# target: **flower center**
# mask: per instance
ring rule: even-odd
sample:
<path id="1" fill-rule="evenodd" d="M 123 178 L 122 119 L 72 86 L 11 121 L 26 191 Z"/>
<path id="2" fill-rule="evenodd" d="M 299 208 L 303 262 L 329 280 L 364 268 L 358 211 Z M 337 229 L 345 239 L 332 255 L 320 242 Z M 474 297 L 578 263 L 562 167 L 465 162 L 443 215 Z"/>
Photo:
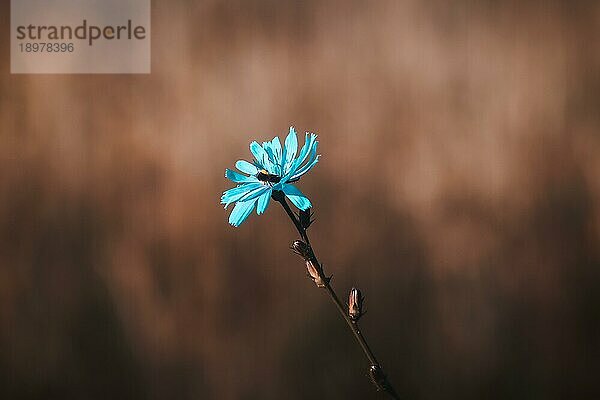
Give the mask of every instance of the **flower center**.
<path id="1" fill-rule="evenodd" d="M 279 183 L 281 179 L 281 177 L 277 175 L 271 174 L 268 171 L 264 170 L 259 170 L 259 171 L 256 176 L 257 179 L 262 182 L 267 183 Z"/>

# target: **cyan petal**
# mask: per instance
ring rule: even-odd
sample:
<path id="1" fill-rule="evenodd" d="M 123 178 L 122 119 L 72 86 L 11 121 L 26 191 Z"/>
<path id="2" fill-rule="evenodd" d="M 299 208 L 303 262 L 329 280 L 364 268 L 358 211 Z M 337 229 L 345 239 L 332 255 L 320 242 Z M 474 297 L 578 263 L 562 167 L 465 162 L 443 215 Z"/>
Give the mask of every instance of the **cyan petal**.
<path id="1" fill-rule="evenodd" d="M 264 193 L 258 198 L 257 207 L 257 214 L 260 215 L 265 211 L 268 206 L 269 205 L 272 193 L 273 192 L 269 191 Z"/>
<path id="2" fill-rule="evenodd" d="M 229 218 L 229 222 L 232 226 L 237 227 L 246 220 L 254 208 L 257 201 L 257 199 L 241 202 L 237 202 Z"/>
<path id="3" fill-rule="evenodd" d="M 298 179 L 303 175 L 310 171 L 318 162 L 321 155 L 317 155 L 314 160 L 312 160 L 299 170 L 288 180 L 293 181 L 294 181 Z"/>
<path id="4" fill-rule="evenodd" d="M 271 142 L 264 142 L 263 144 L 263 148 L 267 154 L 268 156 L 268 160 L 271 165 L 271 168 L 267 167 L 267 169 L 270 173 L 279 175 L 280 172 L 278 168 L 279 168 L 279 163 L 277 160 L 275 152 L 272 146 Z"/>
<path id="5" fill-rule="evenodd" d="M 301 168 L 297 169 L 290 179 L 292 180 L 300 177 L 309 171 L 318 161 L 319 156 L 317 155 L 318 141 L 315 141 L 311 149 L 309 161 L 303 166 Z"/>
<path id="6" fill-rule="evenodd" d="M 250 175 L 255 175 L 259 172 L 256 166 L 244 160 L 238 160 L 235 165 L 237 169 L 241 171 Z"/>
<path id="7" fill-rule="evenodd" d="M 265 185 L 258 183 L 246 183 L 248 184 L 243 184 L 236 187 L 228 190 L 224 192 L 221 198 L 221 204 L 224 204 L 226 209 L 229 204 L 230 204 L 239 200 L 246 195 L 252 191 L 258 188 L 265 187 Z"/>
<path id="8" fill-rule="evenodd" d="M 257 178 L 254 176 L 248 176 L 244 175 L 232 170 L 228 169 L 226 169 L 225 173 L 225 177 L 232 181 L 237 183 L 241 183 L 258 182 Z"/>
<path id="9" fill-rule="evenodd" d="M 268 156 L 264 149 L 260 144 L 255 141 L 253 141 L 250 145 L 250 150 L 254 156 L 258 164 L 264 168 L 268 170 L 266 163 L 267 160 L 268 162 Z"/>
<path id="10" fill-rule="evenodd" d="M 264 158 L 264 163 L 263 163 L 266 170 L 271 174 L 278 175 L 278 172 L 275 165 L 270 160 L 268 156 Z"/>
<path id="11" fill-rule="evenodd" d="M 309 152 L 314 140 L 314 134 L 310 134 L 310 137 L 308 132 L 306 132 L 305 135 L 305 139 L 304 144 L 300 152 L 298 157 L 295 162 L 295 165 L 298 166 L 304 161 Z"/>
<path id="12" fill-rule="evenodd" d="M 293 163 L 289 170 L 282 180 L 287 181 L 291 179 L 291 177 L 295 175 L 297 171 L 304 162 L 311 151 L 316 142 L 317 135 L 311 133 L 309 138 L 309 133 L 307 132 L 305 136 L 305 142 L 303 146 L 297 159 Z"/>
<path id="13" fill-rule="evenodd" d="M 278 164 L 280 164 L 282 156 L 282 147 L 280 142 L 279 137 L 276 136 L 271 142 L 271 148 L 273 149 L 276 158 L 275 161 Z"/>
<path id="14" fill-rule="evenodd" d="M 302 194 L 301 191 L 294 186 L 290 184 L 284 184 L 282 189 L 286 196 L 295 206 L 301 210 L 305 210 L 311 207 L 311 203 L 309 199 Z"/>
<path id="15" fill-rule="evenodd" d="M 261 184 L 261 187 L 259 187 L 248 192 L 244 196 L 239 199 L 239 201 L 247 201 L 258 197 L 266 191 L 270 191 L 271 190 L 270 186 L 264 185 Z"/>
<path id="16" fill-rule="evenodd" d="M 250 184 L 242 184 L 230 189 L 226 190 L 223 194 L 221 198 L 221 204 L 227 204 L 235 201 L 251 190 Z"/>
<path id="17" fill-rule="evenodd" d="M 310 133 L 310 137 L 306 146 L 306 151 L 304 147 L 303 146 L 303 151 L 299 157 L 298 158 L 297 162 L 297 166 L 299 166 L 303 164 L 307 157 L 311 154 L 316 151 L 316 147 L 318 143 L 317 139 L 317 135 L 313 133 Z"/>
<path id="18" fill-rule="evenodd" d="M 255 141 L 250 144 L 250 149 L 254 156 L 257 162 L 268 172 L 272 174 L 277 174 L 274 164 L 270 161 L 269 156 L 265 149 Z"/>
<path id="19" fill-rule="evenodd" d="M 275 160 L 275 155 L 273 150 L 271 147 L 271 142 L 263 142 L 262 146 L 268 155 L 271 162 L 274 162 Z"/>
<path id="20" fill-rule="evenodd" d="M 284 175 L 288 173 L 296 155 L 298 147 L 298 142 L 296 132 L 294 127 L 290 127 L 289 133 L 285 140 L 283 151 L 282 160 L 282 167 Z"/>

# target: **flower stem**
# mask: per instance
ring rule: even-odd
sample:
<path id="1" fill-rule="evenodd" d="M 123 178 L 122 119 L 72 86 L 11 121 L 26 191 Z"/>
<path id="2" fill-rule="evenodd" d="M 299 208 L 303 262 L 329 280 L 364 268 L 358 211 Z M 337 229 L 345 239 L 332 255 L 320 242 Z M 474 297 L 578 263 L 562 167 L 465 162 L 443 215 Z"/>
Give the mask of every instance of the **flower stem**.
<path id="1" fill-rule="evenodd" d="M 385 375 L 380 365 L 359 328 L 358 323 L 350 318 L 343 304 L 340 300 L 330 283 L 330 277 L 326 277 L 321 267 L 318 269 L 324 288 L 348 326 L 370 364 L 370 376 L 377 390 L 384 390 L 391 398 L 400 399 Z M 318 266 L 321 266 L 312 248 L 307 232 L 291 209 L 284 196 L 279 194 L 274 194 L 272 198 L 280 203 L 295 226 L 303 241 L 307 244 L 309 251 L 308 258 Z"/>

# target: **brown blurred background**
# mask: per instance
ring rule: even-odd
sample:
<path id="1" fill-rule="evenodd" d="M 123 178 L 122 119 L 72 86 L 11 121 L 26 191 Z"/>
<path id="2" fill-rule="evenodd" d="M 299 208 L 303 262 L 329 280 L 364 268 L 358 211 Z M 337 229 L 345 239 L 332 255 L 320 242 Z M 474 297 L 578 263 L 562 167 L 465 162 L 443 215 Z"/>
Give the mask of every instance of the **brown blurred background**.
<path id="1" fill-rule="evenodd" d="M 296 234 L 280 208 L 272 204 L 264 217 L 251 216 L 238 230 L 229 226 L 218 198 L 229 186 L 222 173 L 239 158 L 249 158 L 248 142 L 285 134 L 289 125 L 320 134 L 322 161 L 299 185 L 315 204 L 317 221 L 311 229 L 315 248 L 342 294 L 356 283 L 368 298 L 363 330 L 403 399 L 517 399 L 600 398 L 600 34 L 600 5 L 593 1 L 349 1 L 152 1 L 152 75 L 9 75 L 9 2 L 2 2 L 0 85 L 0 397 L 4 399 L 378 399 L 366 376 L 366 362 L 328 299 L 306 278 L 303 266 L 287 247 Z"/>

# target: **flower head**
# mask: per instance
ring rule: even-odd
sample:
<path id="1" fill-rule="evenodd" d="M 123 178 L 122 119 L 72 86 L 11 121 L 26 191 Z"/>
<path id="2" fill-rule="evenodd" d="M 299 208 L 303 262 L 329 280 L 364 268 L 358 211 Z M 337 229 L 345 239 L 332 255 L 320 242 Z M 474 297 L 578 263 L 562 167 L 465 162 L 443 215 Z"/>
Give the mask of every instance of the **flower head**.
<path id="1" fill-rule="evenodd" d="M 318 143 L 316 134 L 306 132 L 304 144 L 298 155 L 298 142 L 295 129 L 291 126 L 282 148 L 281 142 L 278 137 L 261 145 L 255 141 L 250 144 L 250 150 L 254 157 L 253 161 L 238 160 L 235 165 L 240 172 L 226 169 L 224 176 L 239 185 L 224 192 L 221 198 L 221 203 L 227 208 L 230 204 L 236 203 L 229 218 L 229 223 L 236 227 L 243 223 L 256 206 L 258 216 L 264 213 L 269 204 L 273 192 L 280 191 L 300 210 L 306 210 L 311 207 L 310 201 L 292 183 L 297 181 L 305 174 L 316 165 L 319 159 L 317 152 Z"/>

